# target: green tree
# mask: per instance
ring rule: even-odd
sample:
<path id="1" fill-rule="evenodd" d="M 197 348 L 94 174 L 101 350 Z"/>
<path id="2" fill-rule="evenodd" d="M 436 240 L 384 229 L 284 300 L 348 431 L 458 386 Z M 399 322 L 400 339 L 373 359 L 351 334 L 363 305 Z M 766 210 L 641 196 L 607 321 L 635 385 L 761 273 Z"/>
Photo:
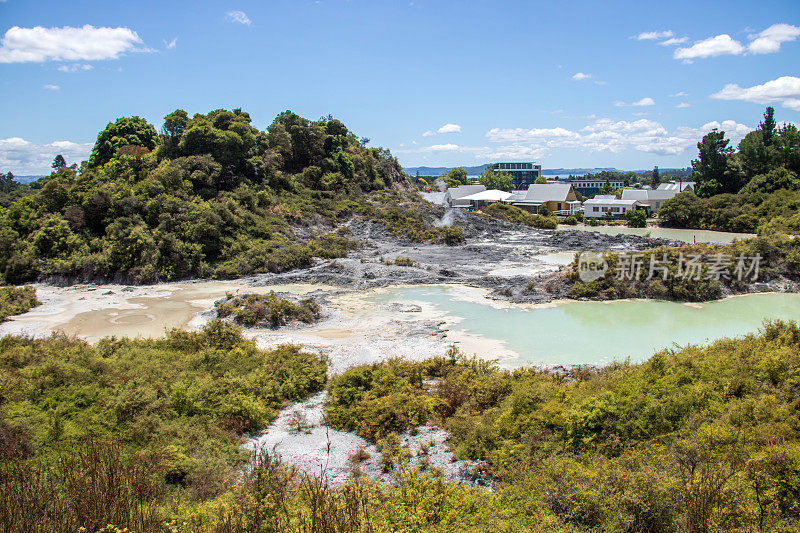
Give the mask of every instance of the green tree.
<path id="1" fill-rule="evenodd" d="M 534 183 L 537 184 L 546 184 L 548 183 L 547 178 L 543 177 L 545 176 L 540 176 L 538 177 L 537 177 Z"/>
<path id="2" fill-rule="evenodd" d="M 722 192 L 738 192 L 738 186 L 728 182 L 725 175 L 728 159 L 733 152 L 733 148 L 729 146 L 729 140 L 725 138 L 725 132 L 715 128 L 704 136 L 701 142 L 697 144 L 699 155 L 698 159 L 692 161 L 692 166 L 698 186 L 698 194 L 708 196 Z"/>
<path id="3" fill-rule="evenodd" d="M 644 210 L 638 209 L 629 211 L 626 215 L 628 221 L 627 226 L 637 228 L 642 228 L 646 227 L 646 214 Z"/>
<path id="4" fill-rule="evenodd" d="M 650 185 L 655 189 L 658 188 L 658 187 L 661 182 L 659 170 L 658 166 L 655 166 L 652 173 L 651 181 Z"/>
<path id="5" fill-rule="evenodd" d="M 139 146 L 149 150 L 155 149 L 158 139 L 158 135 L 154 127 L 144 119 L 137 116 L 119 118 L 114 122 L 109 124 L 99 134 L 90 156 L 89 163 L 91 167 L 101 166 L 110 160 L 121 147 L 129 145 Z"/>
<path id="6" fill-rule="evenodd" d="M 759 128 L 762 134 L 762 138 L 765 145 L 769 146 L 772 142 L 776 129 L 776 122 L 774 118 L 774 108 L 771 106 L 767 106 L 764 116 L 764 121 L 759 124 Z"/>
<path id="7" fill-rule="evenodd" d="M 58 154 L 54 159 L 54 160 L 51 166 L 52 167 L 54 171 L 58 171 L 65 167 L 66 167 L 66 162 L 64 158 L 61 154 Z"/>
<path id="8" fill-rule="evenodd" d="M 464 168 L 458 167 L 459 168 L 454 168 L 444 173 L 441 177 L 449 187 L 451 187 L 468 184 L 467 172 Z"/>
<path id="9" fill-rule="evenodd" d="M 492 189 L 506 191 L 511 191 L 513 187 L 513 179 L 510 174 L 503 172 L 496 172 L 490 167 L 486 167 L 478 180 L 480 184 L 484 185 L 488 189 Z"/>

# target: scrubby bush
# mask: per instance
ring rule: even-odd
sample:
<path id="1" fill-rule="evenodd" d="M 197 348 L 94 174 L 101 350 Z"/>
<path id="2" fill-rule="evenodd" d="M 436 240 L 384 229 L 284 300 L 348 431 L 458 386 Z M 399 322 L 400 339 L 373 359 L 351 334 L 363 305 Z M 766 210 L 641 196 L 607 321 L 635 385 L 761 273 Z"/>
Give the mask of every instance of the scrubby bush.
<path id="1" fill-rule="evenodd" d="M 308 323 L 316 321 L 320 315 L 319 305 L 311 298 L 302 299 L 297 302 L 278 296 L 273 292 L 267 295 L 249 294 L 233 296 L 229 296 L 225 299 L 215 303 L 217 314 L 220 318 L 232 317 L 236 323 L 250 327 L 258 326 L 276 328 L 292 321 Z"/>
<path id="2" fill-rule="evenodd" d="M 518 207 L 497 202 L 480 209 L 480 212 L 492 217 L 515 223 L 542 229 L 556 229 L 557 225 L 557 219 L 549 214 L 545 215 L 540 209 L 540 214 L 533 214 Z"/>
<path id="3" fill-rule="evenodd" d="M 23 287 L 0 287 L 0 323 L 9 317 L 24 313 L 41 304 L 36 297 L 35 288 L 28 286 Z"/>

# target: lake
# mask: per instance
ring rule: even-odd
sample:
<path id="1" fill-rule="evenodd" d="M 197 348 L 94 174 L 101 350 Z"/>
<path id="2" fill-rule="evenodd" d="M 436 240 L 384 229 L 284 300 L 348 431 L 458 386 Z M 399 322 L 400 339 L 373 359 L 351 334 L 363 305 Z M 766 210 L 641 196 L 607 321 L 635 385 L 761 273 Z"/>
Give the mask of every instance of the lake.
<path id="1" fill-rule="evenodd" d="M 800 320 L 800 294 L 766 293 L 745 295 L 702 304 L 688 304 L 649 300 L 623 300 L 608 302 L 572 301 L 540 306 L 506 305 L 465 297 L 462 288 L 444 286 L 391 287 L 366 298 L 376 304 L 399 301 L 415 303 L 430 311 L 433 307 L 457 340 L 460 335 L 475 336 L 502 342 L 505 348 L 517 355 L 517 361 L 502 360 L 504 365 L 517 366 L 530 363 L 538 365 L 593 364 L 601 365 L 630 358 L 634 362 L 643 361 L 659 350 L 673 346 L 700 343 L 727 336 L 738 336 L 758 331 L 765 319 L 785 319 Z M 479 353 L 480 357 L 491 358 L 492 353 Z"/>

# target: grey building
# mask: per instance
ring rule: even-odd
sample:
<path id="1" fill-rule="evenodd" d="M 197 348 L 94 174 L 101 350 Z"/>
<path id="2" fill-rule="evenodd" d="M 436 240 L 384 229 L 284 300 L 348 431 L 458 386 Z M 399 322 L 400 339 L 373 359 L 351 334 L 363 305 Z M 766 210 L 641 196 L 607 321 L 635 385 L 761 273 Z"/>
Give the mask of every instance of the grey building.
<path id="1" fill-rule="evenodd" d="M 530 162 L 501 162 L 492 164 L 492 168 L 494 172 L 504 172 L 510 174 L 514 183 L 514 189 L 526 189 L 535 182 L 536 179 L 541 176 L 541 165 Z"/>

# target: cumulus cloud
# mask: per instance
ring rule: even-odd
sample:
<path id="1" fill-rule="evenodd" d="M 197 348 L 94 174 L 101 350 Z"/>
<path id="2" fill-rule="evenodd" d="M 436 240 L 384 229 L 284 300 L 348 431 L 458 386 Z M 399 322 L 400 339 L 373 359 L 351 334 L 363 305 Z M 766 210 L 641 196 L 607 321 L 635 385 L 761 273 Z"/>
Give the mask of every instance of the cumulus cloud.
<path id="1" fill-rule="evenodd" d="M 751 42 L 748 47 L 749 53 L 759 54 L 774 53 L 779 51 L 782 43 L 796 40 L 800 34 L 800 27 L 795 26 L 783 23 L 773 25 L 759 33 L 750 36 Z"/>
<path id="2" fill-rule="evenodd" d="M 68 163 L 79 162 L 88 158 L 92 147 L 92 143 L 77 143 L 64 140 L 56 141 L 46 144 L 36 144 L 19 137 L 11 137 L 0 140 L 0 172 L 10 171 L 17 175 L 41 175 L 50 173 L 52 161 L 57 154 L 61 154 L 67 159 Z"/>
<path id="3" fill-rule="evenodd" d="M 681 59 L 687 62 L 700 58 L 712 57 L 722 55 L 738 55 L 745 52 L 745 47 L 739 42 L 733 39 L 727 34 L 723 34 L 696 42 L 691 47 L 680 48 L 676 49 L 673 55 L 674 59 Z"/>
<path id="4" fill-rule="evenodd" d="M 654 99 L 649 97 L 645 97 L 635 102 L 628 103 L 620 101 L 615 102 L 615 106 L 619 107 L 630 106 L 635 106 L 639 107 L 656 105 Z"/>
<path id="5" fill-rule="evenodd" d="M 689 94 L 683 91 L 679 91 L 679 92 L 673 94 L 667 95 L 670 97 L 684 97 L 689 95 Z"/>
<path id="6" fill-rule="evenodd" d="M 779 102 L 785 107 L 800 112 L 800 78 L 792 76 L 784 76 L 760 85 L 756 85 L 748 88 L 743 88 L 735 84 L 728 84 L 721 90 L 710 97 L 725 100 L 737 100 L 763 104 Z"/>
<path id="7" fill-rule="evenodd" d="M 593 118 L 583 128 L 572 130 L 563 127 L 545 128 L 491 128 L 485 135 L 487 146 L 465 146 L 453 144 L 443 144 L 424 147 L 402 148 L 393 151 L 400 153 L 421 154 L 448 152 L 473 155 L 477 159 L 541 159 L 556 149 L 567 149 L 591 152 L 606 152 L 617 153 L 627 150 L 633 150 L 667 156 L 679 155 L 694 149 L 705 134 L 715 128 L 725 131 L 735 145 L 752 129 L 748 126 L 731 120 L 710 122 L 698 127 L 680 127 L 669 130 L 659 122 L 645 118 L 630 121 L 607 118 Z"/>
<path id="8" fill-rule="evenodd" d="M 592 77 L 592 74 L 589 74 L 581 72 L 578 72 L 572 76 L 573 79 L 578 81 L 582 81 L 588 79 Z"/>
<path id="9" fill-rule="evenodd" d="M 62 65 L 57 68 L 60 72 L 73 73 L 81 71 L 86 71 L 93 70 L 93 66 L 89 64 L 84 64 L 75 63 L 67 65 Z"/>
<path id="10" fill-rule="evenodd" d="M 425 131 L 422 135 L 423 137 L 427 137 L 434 136 L 435 134 L 435 132 L 428 130 L 429 131 Z"/>
<path id="11" fill-rule="evenodd" d="M 60 86 L 51 84 L 47 84 L 43 86 L 43 89 L 51 91 L 56 91 L 60 90 Z"/>
<path id="12" fill-rule="evenodd" d="M 691 105 L 685 102 L 684 102 L 675 106 L 675 107 L 680 109 L 682 108 L 686 108 L 691 107 Z"/>
<path id="13" fill-rule="evenodd" d="M 138 51 L 137 45 L 141 45 L 142 41 L 136 32 L 126 27 L 109 28 L 86 25 L 82 27 L 47 28 L 38 26 L 32 28 L 10 27 L 0 42 L 0 63 L 13 63 L 59 61 L 89 61 L 115 59 L 127 52 Z"/>
<path id="14" fill-rule="evenodd" d="M 251 21 L 247 15 L 243 11 L 237 10 L 228 11 L 225 16 L 225 20 L 229 22 L 241 24 L 246 25 L 250 25 Z"/>
<path id="15" fill-rule="evenodd" d="M 164 40 L 165 47 L 168 49 L 172 49 L 176 47 L 177 42 L 178 38 L 176 37 L 169 41 Z"/>
<path id="16" fill-rule="evenodd" d="M 456 124 L 448 123 L 441 127 L 437 130 L 439 134 L 448 133 L 461 133 L 461 126 Z"/>
<path id="17" fill-rule="evenodd" d="M 643 32 L 634 37 L 638 40 L 658 40 L 673 37 L 674 32 L 670 30 L 665 31 L 659 31 Z"/>

